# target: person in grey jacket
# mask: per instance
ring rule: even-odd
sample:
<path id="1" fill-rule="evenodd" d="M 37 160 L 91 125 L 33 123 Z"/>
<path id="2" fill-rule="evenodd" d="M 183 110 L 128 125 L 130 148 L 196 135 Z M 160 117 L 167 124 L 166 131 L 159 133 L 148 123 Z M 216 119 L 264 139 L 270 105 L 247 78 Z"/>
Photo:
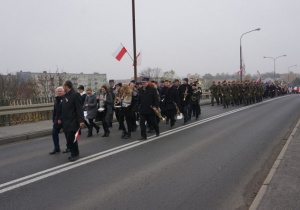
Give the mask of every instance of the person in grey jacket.
<path id="1" fill-rule="evenodd" d="M 87 88 L 86 91 L 87 95 L 85 99 L 84 106 L 84 110 L 87 111 L 87 115 L 86 118 L 88 121 L 89 122 L 88 133 L 87 137 L 91 137 L 92 136 L 93 126 L 96 130 L 98 134 L 99 133 L 100 127 L 94 123 L 94 119 L 96 118 L 98 109 L 97 108 L 97 100 L 96 95 L 93 94 L 91 88 Z"/>

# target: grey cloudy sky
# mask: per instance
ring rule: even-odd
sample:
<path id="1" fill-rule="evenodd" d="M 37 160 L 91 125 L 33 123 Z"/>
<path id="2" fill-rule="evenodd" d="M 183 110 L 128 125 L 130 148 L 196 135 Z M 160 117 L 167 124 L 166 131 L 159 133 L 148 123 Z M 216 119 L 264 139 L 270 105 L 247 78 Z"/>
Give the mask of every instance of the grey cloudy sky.
<path id="1" fill-rule="evenodd" d="M 202 75 L 206 73 L 214 74 L 223 72 L 234 73 L 239 70 L 239 40 L 242 33 L 261 27 L 261 31 L 250 33 L 244 36 L 242 40 L 243 51 L 247 73 L 251 73 L 273 71 L 273 60 L 261 58 L 265 56 L 275 57 L 287 53 L 287 57 L 279 58 L 276 62 L 276 71 L 282 73 L 287 72 L 288 67 L 297 64 L 297 68 L 290 69 L 296 72 L 300 72 L 300 62 L 299 58 L 300 46 L 300 0 L 294 0 L 167 0 L 136 0 L 137 51 L 142 50 L 143 56 L 142 65 L 138 67 L 138 71 L 148 67 L 158 67 L 165 71 L 173 69 L 178 75 L 183 76 L 189 73 L 198 73 Z M 108 79 L 125 79 L 133 76 L 132 60 L 126 54 L 119 63 L 111 54 L 121 41 L 131 54 L 133 54 L 132 31 L 131 0 L 0 0 L 0 73 L 15 72 L 20 70 L 36 72 L 47 71 L 55 72 L 56 67 L 70 73 L 77 73 L 81 72 L 90 73 L 96 72 L 107 73 Z"/>

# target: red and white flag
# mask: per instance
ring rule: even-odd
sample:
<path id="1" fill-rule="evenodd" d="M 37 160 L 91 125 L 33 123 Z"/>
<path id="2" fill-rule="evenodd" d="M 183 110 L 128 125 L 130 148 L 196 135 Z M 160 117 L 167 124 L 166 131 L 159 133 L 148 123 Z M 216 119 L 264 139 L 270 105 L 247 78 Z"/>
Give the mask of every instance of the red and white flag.
<path id="1" fill-rule="evenodd" d="M 142 56 L 142 52 L 138 53 L 138 54 L 136 58 L 137 66 L 140 66 L 141 64 Z M 133 65 L 134 67 L 134 62 Z"/>
<path id="2" fill-rule="evenodd" d="M 244 71 L 243 70 L 243 69 L 240 70 L 236 73 L 239 74 Z"/>
<path id="3" fill-rule="evenodd" d="M 79 134 L 80 128 L 79 128 L 75 135 L 74 142 L 72 143 L 75 143 L 79 138 Z"/>
<path id="4" fill-rule="evenodd" d="M 127 51 L 125 47 L 124 46 L 120 44 L 116 51 L 112 54 L 119 62 Z"/>

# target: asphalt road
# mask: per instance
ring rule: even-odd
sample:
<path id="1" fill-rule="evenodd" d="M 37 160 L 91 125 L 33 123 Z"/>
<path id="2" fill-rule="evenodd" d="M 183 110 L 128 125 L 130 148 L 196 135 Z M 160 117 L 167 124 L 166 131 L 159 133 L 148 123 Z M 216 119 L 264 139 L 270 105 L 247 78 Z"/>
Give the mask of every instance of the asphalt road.
<path id="1" fill-rule="evenodd" d="M 299 106 L 300 98 L 297 94 L 284 97 L 280 97 L 250 106 L 237 106 L 226 109 L 220 107 L 202 106 L 202 114 L 199 121 L 192 120 L 190 124 L 183 126 L 182 120 L 178 120 L 175 129 L 169 130 L 167 125 L 161 123 L 161 137 L 152 137 L 142 142 L 136 140 L 139 136 L 139 130 L 128 140 L 120 139 L 121 133 L 115 124 L 108 139 L 100 137 L 104 130 L 99 134 L 87 139 L 85 131 L 79 140 L 80 159 L 72 164 L 67 161 L 68 154 L 47 155 L 53 148 L 51 137 L 41 138 L 27 142 L 17 143 L 0 147 L 0 209 L 130 209 L 247 209 L 268 172 L 274 158 L 282 146 L 299 116 L 300 112 Z M 62 136 L 61 147 L 65 143 Z"/>

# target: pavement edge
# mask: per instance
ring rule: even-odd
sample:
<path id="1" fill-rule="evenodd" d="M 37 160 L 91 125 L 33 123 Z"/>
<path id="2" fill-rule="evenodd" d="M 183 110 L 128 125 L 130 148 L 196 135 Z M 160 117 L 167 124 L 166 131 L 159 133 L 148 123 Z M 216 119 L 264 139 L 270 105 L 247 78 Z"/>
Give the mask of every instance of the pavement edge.
<path id="1" fill-rule="evenodd" d="M 286 143 L 278 156 L 271 169 L 268 175 L 264 181 L 264 182 L 256 196 L 251 205 L 249 208 L 249 210 L 257 210 L 264 196 L 271 181 L 279 166 L 281 162 L 290 143 L 294 137 L 294 135 L 296 132 L 300 124 L 300 117 L 297 123 L 289 137 Z"/>

